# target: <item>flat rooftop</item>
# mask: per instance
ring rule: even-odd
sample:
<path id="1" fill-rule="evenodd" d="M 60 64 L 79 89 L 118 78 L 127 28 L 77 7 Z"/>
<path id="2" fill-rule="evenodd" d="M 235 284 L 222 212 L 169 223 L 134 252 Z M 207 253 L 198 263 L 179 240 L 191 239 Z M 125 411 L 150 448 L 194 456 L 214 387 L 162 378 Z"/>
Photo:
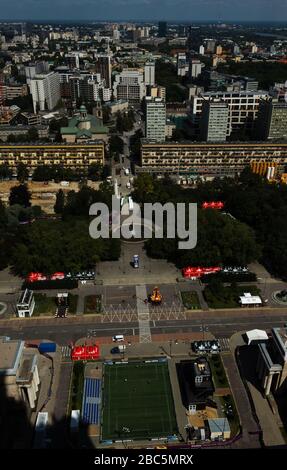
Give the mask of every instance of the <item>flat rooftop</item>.
<path id="1" fill-rule="evenodd" d="M 18 370 L 17 375 L 17 384 L 18 382 L 25 383 L 30 383 L 32 379 L 33 375 L 34 365 L 36 364 L 37 356 L 34 354 L 25 354 L 24 353 L 22 362 Z"/>
<path id="2" fill-rule="evenodd" d="M 0 375 L 15 375 L 18 367 L 24 346 L 24 342 L 20 340 L 12 340 L 8 337 L 0 337 Z"/>

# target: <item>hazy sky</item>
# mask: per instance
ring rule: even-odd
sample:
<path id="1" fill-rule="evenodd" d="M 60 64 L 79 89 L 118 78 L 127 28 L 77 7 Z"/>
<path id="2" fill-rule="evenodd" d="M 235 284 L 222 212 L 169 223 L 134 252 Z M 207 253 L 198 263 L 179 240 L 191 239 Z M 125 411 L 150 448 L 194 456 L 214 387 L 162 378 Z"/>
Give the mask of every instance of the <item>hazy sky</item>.
<path id="1" fill-rule="evenodd" d="M 0 0 L 0 19 L 59 19 L 74 20 L 87 19 L 91 20 L 144 19 L 184 20 L 188 22 L 194 20 L 232 20 L 241 21 L 245 20 L 256 21 L 287 21 L 287 0 Z"/>

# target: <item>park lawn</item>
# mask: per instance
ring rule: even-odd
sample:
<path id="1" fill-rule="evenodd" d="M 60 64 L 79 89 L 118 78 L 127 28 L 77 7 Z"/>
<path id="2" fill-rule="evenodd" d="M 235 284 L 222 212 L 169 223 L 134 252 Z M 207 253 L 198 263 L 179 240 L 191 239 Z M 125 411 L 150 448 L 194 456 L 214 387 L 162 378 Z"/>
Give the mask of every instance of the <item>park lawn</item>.
<path id="1" fill-rule="evenodd" d="M 57 306 L 56 305 L 56 301 L 55 297 L 48 297 L 47 295 L 38 293 L 34 293 L 35 305 L 33 316 L 37 316 L 47 314 L 55 314 Z"/>
<path id="2" fill-rule="evenodd" d="M 195 291 L 183 291 L 182 293 L 181 291 L 181 296 L 184 307 L 188 309 L 201 309 L 201 307 L 197 292 Z"/>
<path id="3" fill-rule="evenodd" d="M 260 295 L 260 290 L 255 286 L 234 286 L 230 285 L 232 286 L 221 287 L 219 291 L 215 294 L 211 290 L 209 286 L 205 287 L 203 294 L 207 303 L 210 308 L 218 309 L 223 308 L 241 308 L 238 300 L 240 296 L 247 292 L 253 295 Z"/>
<path id="4" fill-rule="evenodd" d="M 102 311 L 102 304 L 101 295 L 91 295 L 85 297 L 85 304 L 84 313 L 87 314 L 92 314 L 101 313 Z"/>
<path id="5" fill-rule="evenodd" d="M 135 439 L 167 438 L 169 436 L 177 435 L 178 431 L 169 374 L 167 362 L 161 362 L 147 363 L 138 361 L 119 364 L 105 364 L 104 369 L 103 415 L 102 434 L 102 440 Z"/>
<path id="6" fill-rule="evenodd" d="M 211 368 L 213 381 L 216 388 L 224 388 L 229 387 L 229 384 L 225 371 L 220 355 L 217 354 L 212 356 L 209 359 L 209 363 Z"/>

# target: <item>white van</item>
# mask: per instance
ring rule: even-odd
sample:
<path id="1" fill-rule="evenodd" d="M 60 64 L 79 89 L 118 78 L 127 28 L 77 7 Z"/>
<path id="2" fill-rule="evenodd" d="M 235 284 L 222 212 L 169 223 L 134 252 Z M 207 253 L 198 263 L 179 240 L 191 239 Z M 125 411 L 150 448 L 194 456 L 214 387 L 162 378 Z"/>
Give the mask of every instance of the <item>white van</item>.
<path id="1" fill-rule="evenodd" d="M 113 342 L 120 342 L 124 341 L 124 336 L 122 335 L 115 335 L 114 337 L 113 335 L 113 339 L 112 337 Z"/>

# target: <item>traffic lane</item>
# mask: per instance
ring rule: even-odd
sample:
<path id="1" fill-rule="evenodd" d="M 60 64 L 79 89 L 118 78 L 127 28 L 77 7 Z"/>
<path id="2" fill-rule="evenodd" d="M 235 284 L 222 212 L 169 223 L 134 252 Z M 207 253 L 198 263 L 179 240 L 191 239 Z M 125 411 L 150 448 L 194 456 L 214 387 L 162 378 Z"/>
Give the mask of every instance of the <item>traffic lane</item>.
<path id="1" fill-rule="evenodd" d="M 138 323 L 119 323 L 108 326 L 108 324 L 98 324 L 96 325 L 93 323 L 85 325 L 64 325 L 61 327 L 44 326 L 34 327 L 25 326 L 20 329 L 22 330 L 9 328 L 0 328 L 0 336 L 8 336 L 13 339 L 32 340 L 39 340 L 46 339 L 55 342 L 60 345 L 65 345 L 76 341 L 81 338 L 87 337 L 89 334 L 89 330 L 96 330 L 95 339 L 97 336 L 102 337 L 112 336 L 115 334 L 123 334 L 129 336 L 138 335 Z"/>
<path id="2" fill-rule="evenodd" d="M 93 323 L 82 325 L 76 325 L 70 324 L 65 325 L 63 320 L 63 325 L 53 326 L 48 325 L 35 327 L 23 326 L 19 331 L 19 328 L 0 328 L 0 334 L 9 336 L 15 339 L 21 339 L 25 340 L 34 339 L 45 339 L 53 341 L 61 345 L 65 345 L 84 337 L 88 336 L 90 330 L 96 330 L 95 337 L 111 337 L 115 334 L 123 334 L 129 336 L 137 336 L 139 332 L 137 322 L 130 323 L 128 322 L 108 324 L 97 324 Z M 274 326 L 284 324 L 284 320 L 275 320 L 273 321 L 263 321 L 257 325 L 250 323 L 223 324 L 217 323 L 205 323 L 203 327 L 208 327 L 208 331 L 216 337 L 228 337 L 236 332 L 251 329 L 255 326 L 268 330 Z M 202 331 L 202 322 L 196 323 L 185 320 L 179 320 L 175 322 L 163 321 L 151 322 L 151 334 L 167 333 L 171 334 L 182 333 L 196 333 Z"/>

